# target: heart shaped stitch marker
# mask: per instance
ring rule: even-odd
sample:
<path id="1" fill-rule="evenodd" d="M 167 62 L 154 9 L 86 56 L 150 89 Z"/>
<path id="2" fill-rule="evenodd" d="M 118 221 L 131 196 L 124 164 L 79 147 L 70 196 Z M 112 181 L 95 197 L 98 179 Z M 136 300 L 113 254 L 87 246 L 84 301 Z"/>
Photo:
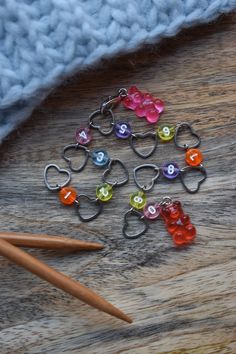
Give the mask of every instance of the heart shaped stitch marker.
<path id="1" fill-rule="evenodd" d="M 205 168 L 201 165 L 197 166 L 187 166 L 183 167 L 180 171 L 180 179 L 182 184 L 186 190 L 187 192 L 192 194 L 197 193 L 200 188 L 201 184 L 205 181 L 207 177 L 207 173 Z M 197 183 L 197 187 L 193 189 L 190 189 L 186 184 L 184 178 L 190 170 L 191 171 L 194 170 L 200 171 L 203 176 Z"/>
<path id="2" fill-rule="evenodd" d="M 76 211 L 77 209 L 77 213 L 82 222 L 87 222 L 91 221 L 95 219 L 101 214 L 103 207 L 103 203 L 101 203 L 98 199 L 94 198 L 90 198 L 90 197 L 84 194 L 80 194 L 78 197 L 78 201 Z M 97 210 L 93 215 L 86 217 L 82 216 L 81 211 L 80 213 L 80 208 L 81 202 L 80 204 L 81 199 L 86 199 L 90 205 L 91 204 L 92 204 L 96 206 Z"/>
<path id="3" fill-rule="evenodd" d="M 146 233 L 149 227 L 149 225 L 143 214 L 132 208 L 126 212 L 124 217 L 123 232 L 124 237 L 128 239 L 135 239 Z M 139 231 L 136 233 L 132 234 L 128 233 L 129 222 L 129 218 L 130 216 L 134 216 L 137 217 L 140 222 L 141 223 L 142 223 L 143 228 Z"/>
<path id="4" fill-rule="evenodd" d="M 89 116 L 89 126 L 94 129 L 97 129 L 102 135 L 106 136 L 110 135 L 113 131 L 115 122 L 115 118 L 112 110 L 111 109 L 107 109 L 106 112 L 106 114 L 102 114 L 101 110 L 100 109 L 95 111 Z M 106 130 L 102 129 L 100 124 L 95 124 L 94 121 L 97 116 L 102 116 L 103 119 L 109 119 L 110 121 L 110 129 Z"/>
<path id="5" fill-rule="evenodd" d="M 109 163 L 108 168 L 104 171 L 103 176 L 103 182 L 106 183 L 110 184 L 110 185 L 118 187 L 123 185 L 127 183 L 129 180 L 129 174 L 127 169 L 125 165 L 118 159 L 111 159 Z M 110 175 L 115 164 L 119 164 L 124 172 L 124 178 L 119 180 L 118 177 L 114 182 L 110 180 L 107 179 L 108 175 Z"/>
<path id="6" fill-rule="evenodd" d="M 44 170 L 44 181 L 47 188 L 52 191 L 57 191 L 69 184 L 70 180 L 71 180 L 71 176 L 70 172 L 64 169 L 62 169 L 58 166 L 55 164 L 50 164 L 46 166 Z M 48 171 L 51 169 L 55 169 L 59 174 L 64 174 L 66 177 L 66 181 L 61 184 L 50 184 L 50 182 L 48 180 Z"/>
<path id="7" fill-rule="evenodd" d="M 131 135 L 130 140 L 130 145 L 134 152 L 140 157 L 145 159 L 151 156 L 155 151 L 157 147 L 157 144 L 158 142 L 156 133 L 152 132 L 148 132 L 146 133 L 136 133 Z M 143 153 L 137 150 L 134 145 L 135 140 L 142 139 L 147 139 L 145 138 L 149 138 L 153 139 L 153 145 L 151 149 L 146 153 Z"/>
<path id="8" fill-rule="evenodd" d="M 71 144 L 64 147 L 62 153 L 62 158 L 68 163 L 68 167 L 69 167 L 71 171 L 76 172 L 81 172 L 85 167 L 87 163 L 89 156 L 89 150 L 84 146 L 77 144 Z M 73 167 L 72 163 L 71 158 L 70 158 L 66 156 L 66 152 L 70 150 L 83 151 L 84 155 L 84 160 L 81 164 L 81 165 L 77 167 Z"/>
<path id="9" fill-rule="evenodd" d="M 199 146 L 201 142 L 200 136 L 195 132 L 191 125 L 187 122 L 182 122 L 176 126 L 174 138 L 174 140 L 176 147 L 183 149 L 195 148 Z M 179 137 L 180 131 L 184 131 L 182 130 L 189 130 L 191 136 L 195 138 L 196 138 L 196 142 L 190 145 L 186 144 L 180 144 L 179 141 Z"/>
<path id="10" fill-rule="evenodd" d="M 138 188 L 142 189 L 144 191 L 150 191 L 154 186 L 154 185 L 159 177 L 160 173 L 160 170 L 158 166 L 154 164 L 142 164 L 144 165 L 140 165 L 135 168 L 134 168 L 133 172 L 134 180 Z M 143 184 L 139 183 L 137 175 L 138 170 L 139 171 L 143 169 L 153 169 L 153 170 L 155 173 L 154 177 L 152 177 L 151 181 L 147 184 Z"/>

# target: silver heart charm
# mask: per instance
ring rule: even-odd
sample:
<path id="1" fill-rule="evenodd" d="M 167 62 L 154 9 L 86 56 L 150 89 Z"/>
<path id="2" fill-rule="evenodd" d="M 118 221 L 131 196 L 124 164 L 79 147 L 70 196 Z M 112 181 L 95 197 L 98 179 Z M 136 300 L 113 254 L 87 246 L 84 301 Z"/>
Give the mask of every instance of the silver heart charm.
<path id="1" fill-rule="evenodd" d="M 160 175 L 160 170 L 158 166 L 154 164 L 142 164 L 144 165 L 140 165 L 135 168 L 134 168 L 133 172 L 134 180 L 138 188 L 142 189 L 144 191 L 150 191 L 153 187 Z M 137 175 L 137 172 L 141 170 L 142 169 L 153 169 L 155 173 L 155 175 L 148 184 L 143 185 L 139 183 Z"/>
<path id="2" fill-rule="evenodd" d="M 129 181 L 129 174 L 127 169 L 123 162 L 118 159 L 111 159 L 108 165 L 108 168 L 104 171 L 102 179 L 104 183 L 107 183 L 113 186 L 117 187 L 121 186 L 125 184 Z M 123 179 L 119 180 L 118 179 L 114 182 L 110 180 L 107 179 L 108 175 L 111 173 L 112 169 L 115 164 L 119 164 L 123 170 L 125 175 Z"/>
<path id="3" fill-rule="evenodd" d="M 174 140 L 176 147 L 183 149 L 195 148 L 199 146 L 201 142 L 200 136 L 195 132 L 191 125 L 187 122 L 182 122 L 177 125 L 175 131 Z M 180 131 L 186 129 L 190 131 L 191 136 L 195 137 L 196 138 L 196 142 L 195 143 L 191 145 L 185 144 L 180 144 L 178 141 L 178 136 Z"/>
<path id="4" fill-rule="evenodd" d="M 149 227 L 149 225 L 143 214 L 132 208 L 126 212 L 124 216 L 124 222 L 122 231 L 125 238 L 130 239 L 136 239 L 138 238 L 142 235 L 146 233 Z M 127 231 L 129 224 L 129 220 L 128 220 L 130 216 L 134 216 L 138 218 L 138 219 L 142 224 L 143 228 L 138 232 L 133 234 L 129 234 Z"/>
<path id="5" fill-rule="evenodd" d="M 91 221 L 95 219 L 101 214 L 103 207 L 103 203 L 101 203 L 98 199 L 89 197 L 85 194 L 81 194 L 79 195 L 78 196 L 77 203 L 76 207 L 77 213 L 79 217 L 82 222 L 87 222 Z M 86 199 L 89 203 L 94 205 L 97 207 L 97 211 L 92 215 L 88 217 L 83 217 L 80 211 L 81 199 Z"/>
<path id="6" fill-rule="evenodd" d="M 69 183 L 71 180 L 71 176 L 70 172 L 65 169 L 61 169 L 58 165 L 54 164 L 50 164 L 46 166 L 44 170 L 44 182 L 47 188 L 52 191 L 57 191 L 69 184 Z M 60 184 L 57 184 L 53 185 L 49 183 L 48 178 L 48 172 L 50 169 L 54 169 L 60 174 L 64 174 L 68 177 L 67 178 L 64 183 Z"/>
<path id="7" fill-rule="evenodd" d="M 112 110 L 111 109 L 107 109 L 106 112 L 106 114 L 102 113 L 100 109 L 95 111 L 89 116 L 89 126 L 94 129 L 97 129 L 102 135 L 107 136 L 111 134 L 113 132 L 115 121 L 114 115 Z M 104 130 L 102 129 L 100 124 L 96 124 L 94 123 L 94 119 L 99 115 L 106 119 L 109 118 L 110 122 L 110 129 L 106 130 Z"/>
<path id="8" fill-rule="evenodd" d="M 183 167 L 180 171 L 180 179 L 182 184 L 186 190 L 187 192 L 192 194 L 197 193 L 200 188 L 201 184 L 205 181 L 207 177 L 207 173 L 205 167 L 201 165 L 197 166 L 187 166 Z M 199 180 L 195 189 L 191 189 L 185 184 L 184 177 L 190 170 L 196 170 L 201 172 L 203 176 L 202 179 Z"/>
<path id="9" fill-rule="evenodd" d="M 62 153 L 62 158 L 68 163 L 68 167 L 69 167 L 71 171 L 76 172 L 81 172 L 85 167 L 88 161 L 89 155 L 89 151 L 85 146 L 77 144 L 71 144 L 64 147 Z M 83 163 L 79 166 L 77 168 L 73 167 L 72 162 L 70 158 L 66 156 L 66 152 L 69 150 L 83 151 L 84 155 L 84 159 Z"/>
<path id="10" fill-rule="evenodd" d="M 155 151 L 158 143 L 157 134 L 153 132 L 148 132 L 146 133 L 135 133 L 131 135 L 130 140 L 130 145 L 133 151 L 140 157 L 145 159 L 151 156 Z M 149 152 L 148 152 L 145 154 L 137 150 L 134 145 L 134 141 L 140 139 L 144 139 L 146 138 L 152 138 L 153 140 L 153 145 Z"/>

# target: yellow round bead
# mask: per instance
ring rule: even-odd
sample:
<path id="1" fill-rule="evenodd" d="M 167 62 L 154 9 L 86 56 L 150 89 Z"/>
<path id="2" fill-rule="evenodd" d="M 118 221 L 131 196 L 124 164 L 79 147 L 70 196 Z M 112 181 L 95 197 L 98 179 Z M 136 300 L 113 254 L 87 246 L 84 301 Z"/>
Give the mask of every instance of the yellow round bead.
<path id="1" fill-rule="evenodd" d="M 113 193 L 112 192 L 112 186 L 107 183 L 106 183 L 99 185 L 96 189 L 96 195 L 99 200 L 103 202 L 109 201 L 112 197 Z"/>
<path id="2" fill-rule="evenodd" d="M 163 142 L 167 142 L 173 139 L 175 134 L 175 126 L 174 126 L 170 124 L 161 124 L 157 129 L 157 133 L 159 137 Z"/>
<path id="3" fill-rule="evenodd" d="M 140 210 L 141 208 L 142 210 L 145 205 L 147 201 L 147 198 L 144 192 L 140 191 L 138 191 L 134 193 L 130 196 L 130 205 L 134 208 Z"/>

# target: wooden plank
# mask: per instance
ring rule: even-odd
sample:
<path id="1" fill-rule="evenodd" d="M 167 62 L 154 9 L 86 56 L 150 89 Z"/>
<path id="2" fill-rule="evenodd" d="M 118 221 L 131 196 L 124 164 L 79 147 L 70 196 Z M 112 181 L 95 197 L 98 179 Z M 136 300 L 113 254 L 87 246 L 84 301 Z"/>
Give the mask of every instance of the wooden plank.
<path id="1" fill-rule="evenodd" d="M 0 353 L 123 353 L 127 354 L 162 353 L 236 353 L 235 318 L 235 238 L 236 234 L 235 189 L 236 160 L 235 149 L 236 124 L 235 119 L 236 79 L 236 19 L 235 14 L 220 19 L 213 24 L 184 32 L 178 38 L 165 40 L 159 48 L 153 47 L 106 62 L 78 76 L 53 92 L 49 98 L 34 112 L 31 119 L 7 140 L 1 148 L 0 179 L 1 213 L 1 231 L 18 231 L 64 235 L 86 240 L 103 242 L 107 245 L 103 251 L 94 253 L 65 254 L 49 251 L 32 250 L 31 254 L 89 286 L 134 318 L 134 324 L 128 325 L 99 312 L 55 289 L 4 259 L 0 258 Z M 123 214 L 128 207 L 128 195 L 136 189 L 132 177 L 129 184 L 115 191 L 113 200 L 105 206 L 103 214 L 96 220 L 87 224 L 80 223 L 74 211 L 60 205 L 57 196 L 44 188 L 42 175 L 44 166 L 50 161 L 66 167 L 59 155 L 63 146 L 74 141 L 74 131 L 80 125 L 85 125 L 90 112 L 99 106 L 101 98 L 114 93 L 119 87 L 128 87 L 132 84 L 149 91 L 166 102 L 166 111 L 161 118 L 162 122 L 177 123 L 181 121 L 191 122 L 202 138 L 202 150 L 209 176 L 197 195 L 187 194 L 179 182 L 170 183 L 161 179 L 149 195 L 158 199 L 167 194 L 182 201 L 198 230 L 197 243 L 187 249 L 179 250 L 173 247 L 162 221 L 154 222 L 145 236 L 135 241 L 125 240 L 121 233 Z M 126 141 L 116 141 L 114 136 L 103 138 L 96 131 L 90 148 L 105 147 L 112 157 L 120 159 L 131 169 L 144 161 L 134 155 Z M 93 195 L 96 187 L 101 180 L 102 171 L 89 164 L 85 171 L 79 174 L 73 174 L 73 185 L 82 193 Z M 160 164 L 171 159 L 184 165 L 184 155 L 171 144 L 160 145 L 155 155 L 147 161 Z M 129 121 L 137 132 L 150 130 L 142 120 L 136 119 L 133 113 L 120 108 L 117 112 L 117 119 Z"/>

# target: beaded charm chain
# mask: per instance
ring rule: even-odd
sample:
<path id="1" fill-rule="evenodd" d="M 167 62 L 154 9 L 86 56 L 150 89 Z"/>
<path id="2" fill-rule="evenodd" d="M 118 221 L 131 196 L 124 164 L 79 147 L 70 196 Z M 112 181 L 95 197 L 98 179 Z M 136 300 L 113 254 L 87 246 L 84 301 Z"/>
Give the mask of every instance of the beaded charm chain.
<path id="1" fill-rule="evenodd" d="M 160 216 L 164 221 L 175 245 L 186 245 L 192 242 L 196 235 L 196 228 L 191 224 L 189 216 L 185 214 L 179 201 L 174 201 L 169 197 L 164 197 L 161 202 L 148 202 L 145 192 L 150 191 L 157 182 L 161 175 L 170 181 L 179 178 L 183 186 L 188 193 L 196 193 L 207 177 L 207 173 L 203 163 L 203 156 L 199 149 L 201 139 L 188 122 L 181 122 L 175 126 L 167 123 L 158 125 L 155 131 L 137 133 L 132 131 L 131 125 L 127 122 L 123 121 L 116 122 L 113 110 L 121 102 L 126 109 L 133 110 L 138 118 L 146 119 L 148 123 L 153 125 L 159 121 L 160 116 L 164 109 L 164 102 L 149 93 L 141 92 L 135 85 L 127 89 L 121 88 L 116 95 L 107 97 L 101 104 L 89 117 L 87 127 L 79 127 L 76 131 L 75 136 L 76 142 L 63 147 L 62 156 L 70 170 L 62 169 L 54 164 L 46 165 L 44 172 L 44 179 L 46 187 L 51 191 L 58 191 L 60 201 L 65 205 L 74 205 L 81 221 L 87 222 L 96 219 L 102 211 L 104 202 L 109 201 L 113 195 L 113 189 L 129 182 L 129 174 L 125 165 L 118 159 L 111 159 L 106 150 L 102 148 L 90 151 L 88 146 L 92 139 L 92 129 L 97 130 L 102 136 L 112 135 L 113 131 L 118 139 L 129 139 L 131 149 L 140 157 L 146 159 L 155 153 L 159 140 L 164 143 L 174 140 L 175 147 L 185 151 L 185 159 L 186 165 L 182 168 L 174 161 L 165 162 L 161 167 L 155 164 L 142 164 L 133 169 L 133 175 L 135 183 L 139 189 L 130 196 L 130 202 L 131 208 L 124 214 L 123 234 L 126 239 L 135 239 L 146 233 L 149 227 L 149 222 L 155 220 Z M 78 194 L 74 188 L 68 186 L 71 180 L 71 172 L 81 172 L 86 166 L 90 158 L 94 165 L 105 169 L 102 176 L 102 183 L 96 189 L 96 197 L 91 197 L 85 194 Z M 203 175 L 196 188 L 189 188 L 185 182 L 185 177 L 191 170 L 197 170 Z M 154 141 L 151 149 L 146 153 L 139 151 L 135 146 L 135 140 L 150 138 Z M 54 169 L 60 174 L 65 174 L 65 181 L 61 184 L 51 184 L 48 179 L 48 173 L 49 169 Z M 153 169 L 154 175 L 148 184 L 140 184 L 138 177 L 138 172 L 143 169 Z M 80 207 L 83 199 L 96 206 L 96 211 L 93 215 L 85 216 L 81 215 Z M 78 166 L 74 166 L 68 154 L 69 150 L 74 150 L 85 155 L 82 163 Z M 197 141 L 190 145 L 186 143 L 182 144 L 178 141 L 181 130 L 188 130 L 190 134 Z M 120 165 L 124 173 L 124 178 L 114 181 L 108 180 L 114 165 Z M 140 230 L 133 234 L 128 232 L 130 216 L 135 216 L 142 224 Z M 95 122 L 99 118 L 109 122 L 109 128 L 105 130 L 100 124 Z"/>
<path id="2" fill-rule="evenodd" d="M 147 203 L 143 201 L 142 204 L 143 213 L 139 211 L 135 207 L 135 205 L 139 204 L 139 210 L 141 204 L 138 196 L 132 197 L 131 195 L 130 205 L 131 203 L 132 208 L 127 211 L 124 217 L 123 234 L 127 239 L 135 239 L 146 233 L 149 227 L 148 221 L 152 221 L 156 220 L 160 215 L 165 222 L 167 230 L 170 234 L 175 245 L 180 246 L 187 245 L 193 242 L 196 235 L 196 231 L 195 226 L 191 224 L 190 217 L 186 214 L 184 214 L 181 203 L 178 201 L 172 201 L 172 199 L 168 197 L 164 197 L 160 203 L 154 202 Z M 131 215 L 136 216 L 143 224 L 143 228 L 139 232 L 132 234 L 128 233 L 129 218 Z"/>
<path id="3" fill-rule="evenodd" d="M 55 164 L 50 164 L 45 167 L 44 172 L 44 181 L 47 188 L 51 191 L 59 191 L 59 198 L 62 204 L 67 205 L 73 205 L 76 207 L 77 213 L 81 221 L 86 222 L 92 221 L 99 216 L 102 211 L 103 207 L 103 203 L 108 201 L 112 198 L 113 194 L 113 188 L 122 186 L 128 182 L 129 178 L 128 170 L 125 166 L 120 160 L 116 159 L 110 159 L 107 167 L 103 174 L 102 179 L 103 183 L 96 187 L 96 198 L 92 198 L 85 194 L 78 194 L 76 190 L 72 187 L 67 187 L 71 180 L 71 173 L 67 170 L 61 168 Z M 82 216 L 80 211 L 81 201 L 85 199 L 92 204 L 96 206 L 97 210 L 92 216 L 86 217 Z M 113 182 L 108 179 L 108 177 L 112 169 L 115 164 L 119 164 L 123 168 L 124 172 L 124 178 Z M 64 184 L 51 184 L 48 179 L 48 173 L 50 169 L 56 170 L 59 174 L 63 174 L 66 178 Z"/>
<path id="4" fill-rule="evenodd" d="M 132 86 L 128 91 L 123 88 L 119 90 L 117 95 L 108 97 L 101 103 L 100 108 L 96 110 L 89 116 L 88 123 L 88 127 L 81 127 L 77 129 L 75 135 L 76 143 L 68 145 L 63 149 L 63 158 L 66 159 L 66 154 L 67 150 L 72 149 L 83 151 L 86 157 L 88 153 L 86 146 L 92 141 L 92 135 L 91 128 L 99 131 L 101 135 L 108 136 L 114 132 L 117 138 L 122 139 L 129 139 L 131 148 L 139 156 L 143 158 L 149 158 L 155 151 L 158 143 L 156 132 L 138 133 L 132 132 L 132 129 L 129 123 L 124 121 L 116 122 L 113 110 L 121 101 L 125 108 L 133 110 L 139 118 L 145 118 L 149 124 L 155 124 L 159 119 L 160 115 L 164 109 L 164 103 L 159 99 L 154 97 L 148 93 L 143 93 L 134 86 Z M 139 151 L 135 147 L 135 140 L 149 138 L 153 139 L 153 146 L 149 152 L 145 154 Z M 106 130 L 102 129 L 101 125 L 94 121 L 99 117 L 109 122 L 109 128 Z M 86 164 L 87 160 L 85 156 L 85 162 L 79 168 L 73 169 L 74 173 L 82 171 Z"/>

